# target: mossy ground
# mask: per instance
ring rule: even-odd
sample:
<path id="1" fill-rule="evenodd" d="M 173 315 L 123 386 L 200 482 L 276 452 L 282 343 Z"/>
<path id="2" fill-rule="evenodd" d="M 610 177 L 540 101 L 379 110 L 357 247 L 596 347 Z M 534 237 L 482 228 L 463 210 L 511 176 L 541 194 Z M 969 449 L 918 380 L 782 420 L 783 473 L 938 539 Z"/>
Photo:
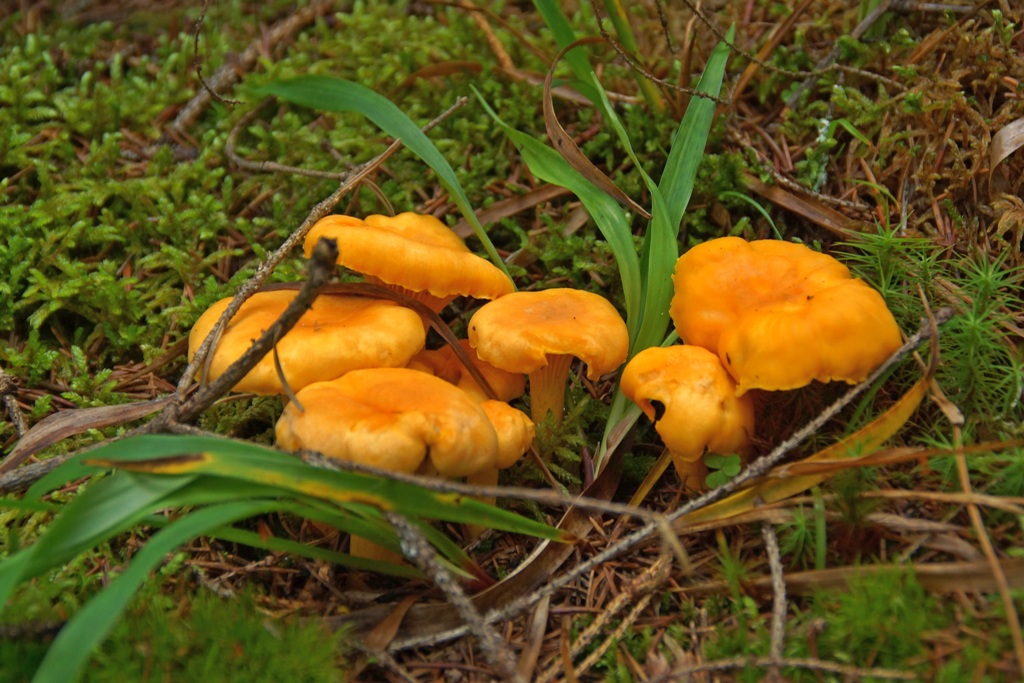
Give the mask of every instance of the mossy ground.
<path id="1" fill-rule="evenodd" d="M 432 3 L 346 3 L 277 44 L 264 42 L 267 28 L 285 20 L 292 3 L 212 3 L 197 47 L 206 78 L 254 44 L 260 57 L 226 96 L 241 103 L 213 102 L 179 135 L 167 137 L 168 125 L 200 89 L 191 34 L 200 6 L 171 2 L 30 7 L 1 16 L 0 97 L 0 367 L 20 382 L 16 397 L 31 424 L 58 410 L 131 402 L 168 392 L 184 365 L 181 341 L 204 308 L 232 292 L 335 185 L 332 180 L 239 170 L 227 158 L 227 137 L 253 104 L 252 89 L 275 79 L 310 73 L 350 78 L 385 95 L 421 124 L 477 90 L 509 125 L 543 136 L 539 87 L 504 68 L 471 13 Z M 686 245 L 723 234 L 803 240 L 841 257 L 884 294 L 905 332 L 916 330 L 926 301 L 956 310 L 942 337 L 938 384 L 966 421 L 955 429 L 937 404 L 926 404 L 900 434 L 900 446 L 990 445 L 967 459 L 972 486 L 1011 505 L 983 510 L 984 525 L 1000 558 L 1021 560 L 1022 518 L 1012 510 L 1024 497 L 1024 449 L 1007 443 L 1024 438 L 1022 255 L 1024 162 L 1019 151 L 990 168 L 993 134 L 1024 115 L 1024 39 L 1021 10 L 995 4 L 967 15 L 929 11 L 889 12 L 858 40 L 850 34 L 871 7 L 852 8 L 815 1 L 719 117 L 684 225 Z M 1011 680 L 1016 662 L 1004 607 L 991 585 L 980 593 L 956 590 L 957 575 L 930 592 L 909 572 L 853 578 L 852 590 L 810 588 L 791 597 L 785 653 L 867 668 L 884 667 L 934 681 Z M 790 506 L 779 532 L 786 572 L 979 559 L 976 535 L 964 507 L 938 495 L 961 491 L 952 455 L 846 474 Z M 590 674 L 610 680 L 641 680 L 683 647 L 695 661 L 767 654 L 770 595 L 747 581 L 768 571 L 758 530 L 737 526 L 685 538 L 695 573 L 679 576 Z M 186 570 L 166 575 L 174 591 L 148 593 L 160 610 L 138 608 L 95 660 L 124 673 L 129 662 L 151 662 L 138 680 L 192 680 L 197 673 L 139 653 L 182 652 L 187 660 L 230 663 L 269 646 L 258 639 L 220 641 L 223 619 Z M 570 196 L 531 205 L 489 226 L 520 287 L 562 285 L 589 288 L 621 301 L 612 254 Z M 389 140 L 365 120 L 280 105 L 267 108 L 239 132 L 237 152 L 248 159 L 339 173 L 378 154 Z M 429 134 L 456 170 L 474 205 L 482 209 L 539 186 L 482 108 L 470 102 Z M 717 39 L 688 13 L 668 6 L 669 48 L 652 3 L 640 3 L 631 16 L 644 58 L 658 77 L 687 84 Z M 19 595 L 20 614 L 31 621 L 67 618 L 132 551 L 133 539 L 88 555 L 53 578 L 54 591 L 31 587 Z M 316 581 L 285 581 L 241 569 L 255 559 L 243 550 L 196 545 L 182 563 L 213 555 L 261 607 L 282 613 L 285 603 L 311 612 L 332 590 Z M 542 75 L 555 49 L 529 5 L 496 3 L 486 20 L 517 69 Z M 393 207 L 456 217 L 452 204 L 414 156 L 399 152 L 372 179 Z M 771 221 L 734 193 L 750 194 L 747 173 L 775 183 L 781 175 L 807 188 L 810 202 L 840 210 L 862 237 L 849 240 L 757 196 Z M 560 100 L 559 116 L 590 158 L 608 170 L 626 193 L 643 200 L 643 184 L 597 116 Z M 661 113 L 638 103 L 622 105 L 624 122 L 656 178 L 685 97 L 670 93 Z M 600 437 L 607 392 L 575 386 L 558 462 L 571 473 L 579 452 Z M 334 659 L 314 660 L 310 645 L 333 646 L 319 632 L 278 626 L 272 639 L 293 668 L 309 663 L 309 677 L 279 676 L 268 664 L 244 680 L 320 680 L 337 674 Z M 202 425 L 223 434 L 269 441 L 277 399 L 222 404 L 204 415 Z M 719 27 L 739 21 L 738 45 L 754 52 L 790 12 L 782 3 L 728 3 L 713 18 Z M 918 367 L 910 361 L 896 369 L 872 400 L 824 429 L 816 442 L 829 444 L 863 417 L 878 414 L 918 377 Z M 565 600 L 566 615 L 600 609 L 617 585 L 614 565 L 592 580 L 602 587 Z M 623 485 L 636 485 L 657 452 L 653 430 L 639 429 Z M 633 95 L 637 85 L 610 50 L 594 50 L 607 90 Z M 340 212 L 387 212 L 377 193 L 365 187 L 342 201 Z M 52 455 L 124 430 L 116 426 L 63 441 L 42 455 Z M 807 81 L 784 70 L 811 69 L 835 46 L 837 64 Z M 792 429 L 794 417 L 780 409 L 764 439 L 769 443 Z M 0 665 L 33 649 L 37 658 L 45 646 L 5 643 Z M 9 525 L 8 550 L 37 533 L 32 525 Z M 278 268 L 275 279 L 299 279 L 304 265 L 298 257 Z M 581 34 L 597 33 L 589 6 L 572 17 Z M 666 504 L 677 496 L 670 476 L 647 504 Z M 494 559 L 521 550 L 512 539 L 490 541 Z M 250 629 L 264 620 L 246 608 L 229 614 Z M 805 418 L 821 407 L 825 394 L 801 398 Z M 323 567 L 325 580 L 349 588 L 367 579 L 339 578 Z M 791 680 L 821 680 L 811 669 L 786 669 Z M 730 64 L 731 85 L 749 61 L 738 54 Z M 8 421 L 0 429 L 6 450 L 18 440 Z M 920 493 L 902 500 L 875 496 L 886 489 Z M 203 654 L 189 651 L 197 638 L 217 642 Z M 511 473 L 521 484 L 538 478 L 525 467 Z M 765 669 L 751 667 L 736 680 L 759 680 Z M 456 304 L 452 326 L 464 325 L 466 305 Z M 175 627 L 143 626 L 169 615 Z M 179 631 L 176 621 L 190 611 L 196 618 Z M 1018 581 L 1012 597 L 1024 609 Z"/>

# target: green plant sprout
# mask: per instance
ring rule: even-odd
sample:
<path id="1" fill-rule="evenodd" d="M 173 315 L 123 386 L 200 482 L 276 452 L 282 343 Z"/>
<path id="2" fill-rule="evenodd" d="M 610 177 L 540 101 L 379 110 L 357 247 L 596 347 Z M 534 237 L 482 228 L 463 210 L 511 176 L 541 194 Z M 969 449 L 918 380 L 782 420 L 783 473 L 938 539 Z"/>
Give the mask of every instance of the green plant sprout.
<path id="1" fill-rule="evenodd" d="M 631 144 L 627 132 L 591 66 L 578 47 L 570 49 L 576 38 L 564 15 L 555 3 L 538 0 L 537 6 L 555 37 L 576 77 L 576 85 L 591 101 L 614 131 L 620 143 L 638 170 L 651 197 L 652 214 L 637 254 L 627 213 L 614 199 L 581 174 L 561 155 L 543 141 L 507 126 L 478 93 L 481 102 L 514 143 L 532 173 L 543 180 L 569 189 L 581 200 L 612 250 L 618 267 L 624 294 L 631 357 L 641 350 L 665 343 L 669 320 L 668 309 L 673 294 L 671 274 L 678 256 L 678 232 L 688 203 L 713 119 L 715 103 L 712 99 L 697 97 L 693 99 L 675 133 L 660 182 L 655 182 L 645 171 Z M 622 433 L 638 419 L 640 411 L 617 390 L 613 398 L 601 445 L 595 456 L 595 467 L 600 470 L 608 454 L 610 436 Z M 695 91 L 718 97 L 734 32 L 731 28 L 726 37 L 712 52 Z"/>
<path id="2" fill-rule="evenodd" d="M 710 471 L 705 480 L 706 485 L 710 488 L 715 488 L 724 484 L 741 472 L 742 465 L 740 457 L 734 454 L 727 455 L 723 455 L 715 453 L 710 453 L 704 456 L 703 461 Z"/>

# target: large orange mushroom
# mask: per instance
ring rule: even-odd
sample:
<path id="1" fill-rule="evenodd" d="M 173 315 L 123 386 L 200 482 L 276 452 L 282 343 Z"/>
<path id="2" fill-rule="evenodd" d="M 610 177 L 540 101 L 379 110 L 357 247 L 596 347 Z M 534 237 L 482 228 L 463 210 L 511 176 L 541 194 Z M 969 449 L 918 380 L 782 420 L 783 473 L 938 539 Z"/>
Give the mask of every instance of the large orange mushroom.
<path id="1" fill-rule="evenodd" d="M 838 260 L 799 244 L 770 240 L 748 242 L 738 237 L 724 237 L 695 246 L 677 260 L 674 275 L 675 292 L 670 311 L 680 337 L 686 344 L 700 346 L 716 353 L 736 382 L 739 395 L 751 389 L 780 390 L 799 388 L 816 380 L 855 383 L 862 381 L 901 345 L 900 330 L 880 294 L 852 275 Z"/>
<path id="2" fill-rule="evenodd" d="M 485 259 L 472 253 L 461 239 L 440 220 L 428 215 L 405 212 L 395 216 L 371 215 L 361 219 L 349 216 L 333 215 L 320 219 L 312 228 L 305 239 L 305 251 L 308 258 L 319 238 L 326 237 L 336 240 L 339 249 L 338 264 L 365 275 L 369 281 L 382 284 L 422 302 L 436 312 L 459 295 L 483 299 L 494 299 L 514 291 L 514 285 L 504 272 Z"/>
<path id="3" fill-rule="evenodd" d="M 478 403 L 459 388 L 426 373 L 404 368 L 382 368 L 351 371 L 338 379 L 310 384 L 295 394 L 303 407 L 289 404 L 276 425 L 278 444 L 289 450 L 312 449 L 334 458 L 403 473 L 413 473 L 428 467 L 447 477 L 462 477 L 496 464 L 498 443 L 494 428 Z"/>
<path id="4" fill-rule="evenodd" d="M 419 315 L 393 302 L 361 297 L 328 295 L 318 297 L 294 327 L 276 343 L 276 350 L 285 379 L 292 389 L 296 390 L 314 382 L 336 378 L 352 370 L 363 368 L 402 366 L 424 346 L 425 334 Z M 297 294 L 295 290 L 259 291 L 242 304 L 219 338 L 207 366 L 210 380 L 218 377 L 277 319 Z M 233 388 L 262 395 L 284 393 L 272 356 L 267 355 Z M 200 316 L 189 334 L 189 359 L 193 356 L 231 301 L 228 297 L 217 302 Z"/>
<path id="5" fill-rule="evenodd" d="M 558 288 L 539 291 L 516 292 L 487 303 L 474 314 L 469 323 L 469 342 L 481 359 L 500 369 L 528 374 L 532 419 L 541 423 L 550 412 L 557 424 L 562 419 L 567 378 L 573 357 L 587 364 L 587 375 L 592 381 L 614 370 L 627 358 L 629 340 L 626 325 L 613 305 L 601 296 L 581 290 Z"/>
<path id="6" fill-rule="evenodd" d="M 495 469 L 499 456 L 499 440 L 486 411 L 470 396 L 454 385 L 421 371 L 404 368 L 354 370 L 336 380 L 312 383 L 296 393 L 297 400 L 286 407 L 276 426 L 277 445 L 288 450 L 316 450 L 328 457 L 400 473 L 439 474 L 446 477 L 463 477 Z M 349 551 L 360 557 L 394 562 L 400 559 L 365 539 L 353 535 Z"/>
<path id="7" fill-rule="evenodd" d="M 737 385 L 714 353 L 698 346 L 675 345 L 667 347 L 652 347 L 639 352 L 627 364 L 622 373 L 620 386 L 624 395 L 638 405 L 651 421 L 668 449 L 681 480 L 695 489 L 704 489 L 702 458 L 707 452 L 746 455 L 754 432 L 754 407 L 750 396 L 737 396 Z"/>

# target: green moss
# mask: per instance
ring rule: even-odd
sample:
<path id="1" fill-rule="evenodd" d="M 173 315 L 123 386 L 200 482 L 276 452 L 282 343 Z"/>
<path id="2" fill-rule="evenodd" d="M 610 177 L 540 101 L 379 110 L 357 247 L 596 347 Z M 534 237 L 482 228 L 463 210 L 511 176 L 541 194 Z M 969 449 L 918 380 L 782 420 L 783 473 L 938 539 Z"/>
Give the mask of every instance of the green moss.
<path id="1" fill-rule="evenodd" d="M 249 597 L 239 596 L 225 600 L 204 590 L 176 604 L 167 598 L 148 603 L 143 599 L 115 631 L 91 662 L 83 679 L 84 683 L 115 683 L 122 681 L 200 680 L 225 683 L 293 681 L 302 683 L 335 682 L 345 673 L 340 665 L 340 635 L 327 633 L 316 621 L 304 624 L 273 619 L 259 613 Z"/>
<path id="2" fill-rule="evenodd" d="M 81 680 L 85 683 L 114 683 L 122 681 L 204 681 L 224 683 L 295 681 L 301 683 L 334 682 L 344 677 L 342 634 L 326 632 L 316 621 L 305 624 L 268 617 L 257 611 L 252 599 L 245 595 L 225 600 L 204 590 L 191 597 L 164 596 L 148 590 L 139 599 L 88 664 Z M 0 678 L 11 683 L 28 682 L 45 655 L 47 643 L 30 638 L 0 640 Z"/>
<path id="3" fill-rule="evenodd" d="M 922 656 L 928 648 L 925 633 L 941 630 L 951 621 L 946 608 L 940 601 L 928 595 L 911 574 L 894 567 L 892 571 L 867 574 L 851 579 L 848 590 L 821 592 L 792 606 L 796 613 L 787 623 L 784 655 L 792 657 L 813 657 L 826 661 L 847 663 L 857 667 L 879 667 L 921 672 L 926 670 Z M 751 598 L 737 598 L 732 607 L 736 625 L 720 625 L 704 649 L 708 660 L 740 655 L 766 656 L 769 638 L 766 619 Z M 819 675 L 812 670 L 785 669 L 785 676 L 791 681 L 817 681 Z M 761 681 L 765 670 L 748 667 L 738 672 L 738 681 Z"/>

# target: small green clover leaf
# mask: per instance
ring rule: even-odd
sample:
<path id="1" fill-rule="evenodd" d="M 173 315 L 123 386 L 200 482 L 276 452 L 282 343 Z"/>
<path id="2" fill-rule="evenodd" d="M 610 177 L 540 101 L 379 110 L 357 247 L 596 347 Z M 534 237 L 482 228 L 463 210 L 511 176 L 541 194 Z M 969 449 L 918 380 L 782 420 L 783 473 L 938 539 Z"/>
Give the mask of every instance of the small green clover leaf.
<path id="1" fill-rule="evenodd" d="M 724 484 L 737 475 L 741 469 L 741 461 L 739 455 L 723 455 L 711 453 L 704 457 L 704 462 L 711 471 L 706 478 L 706 484 L 709 488 L 716 488 Z"/>

